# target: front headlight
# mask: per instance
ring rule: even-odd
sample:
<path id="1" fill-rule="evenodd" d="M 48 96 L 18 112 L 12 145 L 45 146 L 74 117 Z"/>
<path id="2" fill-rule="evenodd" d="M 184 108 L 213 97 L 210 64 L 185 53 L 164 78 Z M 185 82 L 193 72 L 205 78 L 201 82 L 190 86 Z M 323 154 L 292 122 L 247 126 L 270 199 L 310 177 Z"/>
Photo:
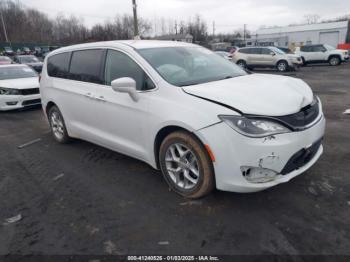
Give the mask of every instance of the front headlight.
<path id="1" fill-rule="evenodd" d="M 0 95 L 20 95 L 20 93 L 18 89 L 14 89 L 8 88 L 0 87 Z"/>
<path id="2" fill-rule="evenodd" d="M 256 118 L 248 118 L 241 116 L 232 116 L 220 115 L 219 118 L 233 129 L 239 133 L 246 136 L 251 137 L 257 138 L 262 137 L 284 133 L 291 132 L 291 130 L 284 126 L 276 122 L 269 120 L 262 119 Z"/>

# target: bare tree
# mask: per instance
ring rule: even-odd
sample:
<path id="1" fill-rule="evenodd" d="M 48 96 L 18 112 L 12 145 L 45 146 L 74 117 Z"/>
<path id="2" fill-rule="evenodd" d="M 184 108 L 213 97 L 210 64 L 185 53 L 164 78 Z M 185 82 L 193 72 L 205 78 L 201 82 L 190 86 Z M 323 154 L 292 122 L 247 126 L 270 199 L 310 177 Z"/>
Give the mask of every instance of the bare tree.
<path id="1" fill-rule="evenodd" d="M 308 15 L 304 15 L 304 18 L 307 24 L 315 24 L 319 22 L 320 18 L 321 17 L 317 14 L 306 14 Z"/>

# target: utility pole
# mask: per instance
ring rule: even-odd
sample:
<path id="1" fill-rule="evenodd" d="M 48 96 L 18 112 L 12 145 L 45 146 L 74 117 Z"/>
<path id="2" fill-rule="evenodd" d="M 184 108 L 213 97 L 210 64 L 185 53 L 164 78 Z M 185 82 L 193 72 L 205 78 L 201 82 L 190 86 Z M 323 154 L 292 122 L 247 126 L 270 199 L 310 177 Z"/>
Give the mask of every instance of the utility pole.
<path id="1" fill-rule="evenodd" d="M 138 27 L 137 10 L 136 0 L 132 0 L 133 10 L 134 26 L 134 37 L 135 39 L 139 39 L 140 38 L 139 33 Z"/>
<path id="2" fill-rule="evenodd" d="M 243 31 L 244 46 L 246 46 L 246 24 L 244 24 L 244 31 L 243 29 L 244 33 Z"/>
<path id="3" fill-rule="evenodd" d="M 177 21 L 175 19 L 175 34 L 177 35 L 178 34 L 177 27 Z"/>
<path id="4" fill-rule="evenodd" d="M 215 36 L 215 21 L 214 20 L 212 25 L 213 27 L 213 39 Z"/>
<path id="5" fill-rule="evenodd" d="M 1 18 L 3 29 L 6 42 L 10 42 L 8 40 L 7 32 L 3 16 L 2 7 L 2 3 L 1 1 L 0 12 Z"/>

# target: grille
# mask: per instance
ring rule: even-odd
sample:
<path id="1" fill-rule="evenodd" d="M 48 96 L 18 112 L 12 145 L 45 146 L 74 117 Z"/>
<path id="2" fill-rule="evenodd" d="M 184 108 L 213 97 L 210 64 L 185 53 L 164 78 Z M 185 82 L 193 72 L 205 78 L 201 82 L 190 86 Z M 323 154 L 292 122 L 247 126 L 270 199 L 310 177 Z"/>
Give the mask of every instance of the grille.
<path id="1" fill-rule="evenodd" d="M 304 130 L 317 119 L 320 113 L 319 103 L 318 99 L 315 98 L 312 104 L 309 105 L 303 108 L 298 112 L 293 114 L 282 116 L 277 116 L 269 117 L 271 116 L 251 115 L 244 115 L 249 118 L 256 119 L 265 119 L 269 120 L 269 119 L 274 121 L 279 122 L 294 131 L 297 131 Z"/>
<path id="2" fill-rule="evenodd" d="M 295 130 L 305 129 L 304 128 L 309 125 L 316 120 L 319 115 L 319 103 L 317 98 L 314 103 L 303 108 L 297 113 L 289 115 L 284 116 L 276 117 L 275 118 L 284 123 Z"/>
<path id="3" fill-rule="evenodd" d="M 316 142 L 310 147 L 306 149 L 302 149 L 293 155 L 289 160 L 281 172 L 282 175 L 285 175 L 304 166 L 305 165 L 313 159 L 321 145 L 322 141 L 322 139 L 321 139 Z"/>
<path id="4" fill-rule="evenodd" d="M 41 103 L 41 99 L 35 99 L 31 100 L 23 101 L 22 104 L 23 106 L 27 106 L 39 104 Z"/>
<path id="5" fill-rule="evenodd" d="M 31 95 L 38 94 L 40 93 L 39 88 L 33 88 L 29 89 L 23 89 L 19 90 L 20 94 L 25 96 L 26 95 Z"/>

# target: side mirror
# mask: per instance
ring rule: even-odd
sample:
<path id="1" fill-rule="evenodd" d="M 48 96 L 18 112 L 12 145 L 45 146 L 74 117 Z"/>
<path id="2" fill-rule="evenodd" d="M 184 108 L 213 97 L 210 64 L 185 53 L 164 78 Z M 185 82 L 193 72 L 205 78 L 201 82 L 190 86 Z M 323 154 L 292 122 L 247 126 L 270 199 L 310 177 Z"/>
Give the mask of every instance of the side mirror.
<path id="1" fill-rule="evenodd" d="M 275 56 L 275 53 L 274 52 L 270 52 L 270 55 Z"/>
<path id="2" fill-rule="evenodd" d="M 124 93 L 128 93 L 132 99 L 136 102 L 139 100 L 139 95 L 136 89 L 136 84 L 135 80 L 129 77 L 122 77 L 124 78 L 119 78 L 112 81 L 111 84 L 112 88 L 114 91 Z"/>

